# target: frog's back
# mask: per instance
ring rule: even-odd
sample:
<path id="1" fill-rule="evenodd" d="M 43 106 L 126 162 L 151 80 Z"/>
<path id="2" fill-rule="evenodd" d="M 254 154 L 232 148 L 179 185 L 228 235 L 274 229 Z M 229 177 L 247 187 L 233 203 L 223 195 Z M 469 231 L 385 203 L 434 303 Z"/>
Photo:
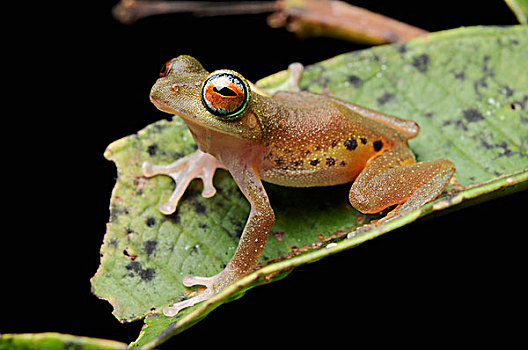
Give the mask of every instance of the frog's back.
<path id="1" fill-rule="evenodd" d="M 272 106 L 277 110 L 269 114 L 266 127 L 267 140 L 267 150 L 261 165 L 261 175 L 263 180 L 285 186 L 301 187 L 334 185 L 352 181 L 366 165 L 369 159 L 397 142 L 406 142 L 405 136 L 397 130 L 362 115 L 328 98 L 320 98 L 316 95 L 313 99 L 278 99 Z"/>

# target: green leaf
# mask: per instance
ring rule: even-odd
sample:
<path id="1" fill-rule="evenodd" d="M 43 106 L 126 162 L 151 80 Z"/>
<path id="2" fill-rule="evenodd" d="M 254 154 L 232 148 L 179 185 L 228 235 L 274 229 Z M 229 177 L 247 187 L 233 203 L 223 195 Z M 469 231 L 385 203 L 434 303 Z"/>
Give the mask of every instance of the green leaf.
<path id="1" fill-rule="evenodd" d="M 514 13 L 516 16 L 519 22 L 520 23 L 524 24 L 528 24 L 528 0 L 505 0 L 507 4 Z"/>
<path id="2" fill-rule="evenodd" d="M 301 83 L 302 89 L 330 94 L 372 108 L 417 121 L 421 127 L 420 135 L 409 143 L 420 161 L 445 157 L 457 165 L 456 179 L 465 190 L 444 195 L 432 203 L 374 230 L 346 239 L 346 234 L 356 227 L 382 215 L 363 215 L 350 206 L 347 198 L 349 185 L 321 188 L 294 189 L 265 184 L 277 219 L 256 271 L 204 302 L 182 311 L 176 317 L 166 318 L 160 309 L 189 292 L 180 282 L 184 274 L 212 275 L 220 271 L 233 254 L 250 207 L 226 171 L 220 171 L 215 175 L 216 196 L 208 200 L 200 196 L 202 184 L 194 180 L 182 199 L 175 215 L 164 216 L 157 209 L 169 196 L 174 185 L 168 177 L 160 176 L 150 179 L 142 178 L 140 166 L 144 160 L 160 163 L 168 163 L 194 150 L 191 135 L 179 119 L 154 123 L 138 133 L 112 143 L 104 155 L 116 163 L 119 175 L 111 200 L 111 218 L 101 251 L 101 265 L 92 280 L 93 292 L 114 306 L 114 315 L 123 322 L 145 317 L 145 326 L 133 346 L 153 347 L 195 323 L 221 304 L 241 296 L 247 289 L 284 277 L 293 268 L 352 247 L 424 216 L 474 198 L 487 199 L 511 191 L 525 190 L 528 184 L 528 67 L 524 60 L 528 55 L 528 29 L 522 25 L 508 28 L 480 27 L 459 29 L 436 33 L 408 42 L 345 54 L 305 68 Z M 284 82 L 288 73 L 280 72 L 259 82 L 260 88 L 273 88 Z"/>
<path id="3" fill-rule="evenodd" d="M 0 350 L 22 350 L 37 349 L 60 350 L 68 350 L 72 349 L 79 350 L 84 350 L 127 349 L 127 344 L 116 341 L 78 336 L 66 334 L 54 333 L 37 333 L 35 334 L 4 334 L 0 335 Z"/>

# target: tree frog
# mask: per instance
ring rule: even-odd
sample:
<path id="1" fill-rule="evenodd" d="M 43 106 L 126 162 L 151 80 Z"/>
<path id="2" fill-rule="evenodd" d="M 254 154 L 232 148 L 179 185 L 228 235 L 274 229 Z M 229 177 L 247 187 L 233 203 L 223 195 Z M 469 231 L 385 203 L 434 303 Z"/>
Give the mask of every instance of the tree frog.
<path id="1" fill-rule="evenodd" d="M 247 222 L 234 255 L 223 271 L 211 277 L 185 276 L 182 281 L 185 286 L 204 285 L 206 289 L 193 297 L 165 308 L 164 315 L 172 316 L 182 309 L 207 299 L 252 271 L 262 253 L 274 220 L 274 214 L 262 181 L 280 185 L 297 187 L 328 186 L 352 182 L 349 194 L 350 204 L 363 213 L 375 213 L 397 204 L 395 209 L 377 223 L 386 222 L 435 199 L 447 186 L 455 171 L 455 165 L 447 159 L 417 162 L 407 142 L 418 134 L 419 126 L 415 123 L 350 103 L 330 96 L 298 91 L 280 91 L 271 96 L 261 93 L 240 74 L 231 70 L 217 70 L 209 74 L 195 58 L 182 55 L 167 62 L 151 90 L 150 99 L 159 110 L 180 116 L 188 127 L 198 147 L 195 152 L 168 165 L 155 165 L 145 161 L 142 167 L 145 176 L 168 175 L 174 179 L 176 186 L 168 201 L 160 206 L 161 213 L 170 214 L 176 210 L 178 202 L 191 180 L 198 177 L 204 182 L 203 197 L 214 196 L 213 176 L 217 168 L 228 170 L 251 206 Z M 300 77 L 300 70 L 291 68 L 291 75 Z"/>

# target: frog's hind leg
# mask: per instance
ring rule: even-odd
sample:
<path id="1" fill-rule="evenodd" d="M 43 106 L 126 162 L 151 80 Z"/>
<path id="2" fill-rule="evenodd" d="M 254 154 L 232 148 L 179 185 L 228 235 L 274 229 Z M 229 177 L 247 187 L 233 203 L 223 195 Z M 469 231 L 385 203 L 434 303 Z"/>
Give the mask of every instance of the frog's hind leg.
<path id="1" fill-rule="evenodd" d="M 436 198 L 447 186 L 455 171 L 455 165 L 447 159 L 441 159 L 416 163 L 412 152 L 403 145 L 392 149 L 388 149 L 371 160 L 367 166 L 358 176 L 352 186 L 349 195 L 349 200 L 354 207 L 364 213 L 375 213 L 398 203 L 398 207 L 388 214 L 386 218 L 379 220 L 380 224 L 392 220 L 418 208 Z"/>

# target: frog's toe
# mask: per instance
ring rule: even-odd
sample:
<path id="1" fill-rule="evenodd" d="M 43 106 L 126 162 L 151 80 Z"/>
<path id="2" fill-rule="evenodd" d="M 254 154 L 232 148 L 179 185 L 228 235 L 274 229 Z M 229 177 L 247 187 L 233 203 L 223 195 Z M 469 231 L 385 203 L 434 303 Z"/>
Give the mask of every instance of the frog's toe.
<path id="1" fill-rule="evenodd" d="M 187 275 L 182 280 L 183 284 L 187 287 L 191 287 L 197 285 L 201 285 L 206 287 L 206 289 L 202 291 L 195 296 L 185 300 L 177 302 L 170 306 L 164 308 L 163 311 L 164 315 L 170 317 L 175 316 L 179 311 L 183 309 L 194 305 L 208 299 L 221 289 L 223 289 L 218 287 L 217 283 L 219 274 L 211 277 L 203 277 L 199 276 Z"/>
<path id="2" fill-rule="evenodd" d="M 213 281 L 214 281 L 214 277 L 206 277 L 190 275 L 185 275 L 182 281 L 182 283 L 187 287 L 191 287 L 197 285 L 202 285 L 208 287 L 212 287 Z"/>
<path id="3" fill-rule="evenodd" d="M 213 178 L 214 174 L 202 174 L 204 175 L 200 176 L 203 182 L 203 186 L 202 195 L 205 198 L 209 198 L 215 195 L 216 193 L 216 189 L 213 184 Z"/>
<path id="4" fill-rule="evenodd" d="M 179 311 L 183 309 L 194 305 L 198 303 L 206 300 L 210 298 L 214 293 L 213 289 L 208 288 L 195 296 L 185 300 L 177 302 L 170 306 L 165 307 L 163 310 L 163 314 L 168 317 L 172 317 L 178 314 Z"/>
<path id="5" fill-rule="evenodd" d="M 153 170 L 153 164 L 148 161 L 144 161 L 142 165 L 142 172 L 145 177 L 151 177 L 155 175 L 154 171 Z"/>
<path id="6" fill-rule="evenodd" d="M 222 272 L 210 277 L 206 277 L 190 275 L 185 276 L 182 281 L 186 287 L 190 287 L 198 285 L 205 286 L 206 288 L 195 296 L 193 297 L 176 303 L 163 309 L 164 314 L 169 317 L 176 315 L 181 310 L 208 299 L 228 286 L 242 277 L 233 270 L 227 267 Z"/>
<path id="7" fill-rule="evenodd" d="M 176 181 L 176 186 L 174 190 L 168 200 L 160 206 L 160 210 L 163 214 L 168 215 L 174 213 L 177 207 L 179 201 L 183 195 L 188 185 L 192 178 L 189 178 L 182 181 Z M 177 174 L 169 174 L 174 180 L 178 179 Z"/>
<path id="8" fill-rule="evenodd" d="M 143 162 L 142 167 L 142 172 L 145 177 L 152 177 L 156 175 L 165 175 L 171 177 L 177 185 L 168 200 L 160 206 L 160 211 L 166 215 L 171 214 L 175 212 L 179 201 L 191 181 L 196 178 L 200 178 L 203 182 L 203 186 L 202 196 L 208 198 L 214 196 L 216 192 L 213 182 L 214 175 L 217 168 L 226 169 L 218 160 L 211 155 L 198 150 L 194 153 L 166 165 L 161 165 L 153 164 L 148 161 Z"/>

